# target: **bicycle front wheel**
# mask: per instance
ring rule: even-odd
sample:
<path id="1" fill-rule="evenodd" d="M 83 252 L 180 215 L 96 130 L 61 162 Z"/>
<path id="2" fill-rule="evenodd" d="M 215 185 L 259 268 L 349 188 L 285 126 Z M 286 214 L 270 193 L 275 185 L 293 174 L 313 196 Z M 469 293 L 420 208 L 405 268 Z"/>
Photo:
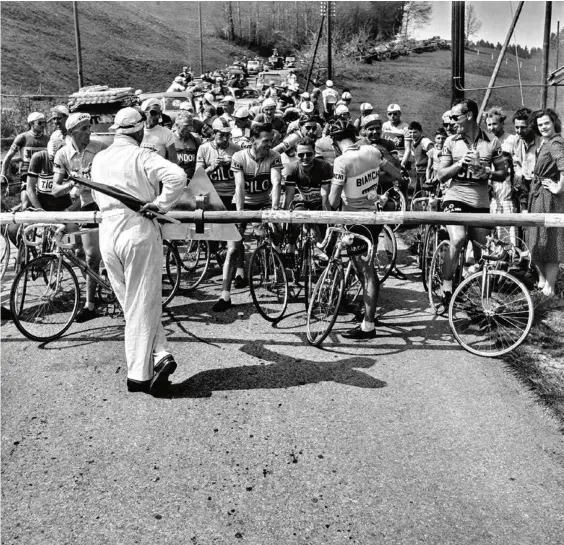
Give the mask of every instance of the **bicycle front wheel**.
<path id="1" fill-rule="evenodd" d="M 454 292 L 449 309 L 449 323 L 454 337 L 464 349 L 479 356 L 494 357 L 509 353 L 521 344 L 529 333 L 533 323 L 534 315 L 533 301 L 526 287 L 518 279 L 503 271 L 490 270 L 471 275 L 462 282 Z"/>
<path id="2" fill-rule="evenodd" d="M 262 317 L 271 322 L 281 319 L 285 312 L 288 301 L 289 289 L 285 269 L 279 254 L 269 243 L 263 243 L 256 248 L 250 259 L 248 274 L 250 291 L 253 302 Z"/>
<path id="3" fill-rule="evenodd" d="M 182 266 L 180 258 L 176 249 L 170 241 L 163 241 L 163 249 L 164 257 L 163 262 L 162 285 L 162 307 L 165 308 L 174 298 L 180 286 Z"/>
<path id="4" fill-rule="evenodd" d="M 343 268 L 340 262 L 336 261 L 331 261 L 318 280 L 313 291 L 307 317 L 307 338 L 310 343 L 315 346 L 319 346 L 330 333 L 337 318 L 342 297 L 345 289 Z"/>
<path id="5" fill-rule="evenodd" d="M 305 309 L 308 310 L 312 294 L 317 280 L 319 276 L 320 267 L 315 260 L 312 241 L 310 240 L 306 240 L 302 249 L 302 261 L 301 265 L 302 269 L 301 273 L 303 280 L 305 300 Z"/>
<path id="6" fill-rule="evenodd" d="M 439 240 L 438 229 L 440 228 L 436 225 L 426 225 L 421 253 L 421 259 L 422 281 L 425 291 L 428 291 L 428 281 L 432 259 L 437 247 Z"/>
<path id="7" fill-rule="evenodd" d="M 183 289 L 190 290 L 196 288 L 204 279 L 209 268 L 211 257 L 209 242 L 204 240 L 185 240 L 187 241 L 177 243 L 176 246 L 182 265 L 181 278 L 181 285 Z"/>
<path id="8" fill-rule="evenodd" d="M 397 255 L 397 241 L 394 233 L 390 226 L 384 224 L 379 237 L 377 247 L 374 252 L 374 265 L 381 285 L 386 280 L 395 266 Z"/>
<path id="9" fill-rule="evenodd" d="M 10 297 L 10 305 L 15 325 L 23 335 L 32 340 L 40 342 L 47 342 L 58 338 L 71 326 L 77 313 L 80 297 L 79 284 L 75 273 L 67 263 L 52 255 L 46 255 L 29 262 L 17 275 L 12 286 Z"/>

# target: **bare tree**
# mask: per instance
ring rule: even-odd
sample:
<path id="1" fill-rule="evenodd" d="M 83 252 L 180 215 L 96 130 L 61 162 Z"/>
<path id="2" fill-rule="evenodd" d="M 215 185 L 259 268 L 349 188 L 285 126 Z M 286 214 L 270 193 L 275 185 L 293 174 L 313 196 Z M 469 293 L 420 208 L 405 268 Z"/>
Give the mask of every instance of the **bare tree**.
<path id="1" fill-rule="evenodd" d="M 232 2 L 227 2 L 225 3 L 227 18 L 227 38 L 229 42 L 234 41 L 235 35 L 234 23 L 232 7 Z"/>
<path id="2" fill-rule="evenodd" d="M 482 26 L 482 22 L 478 18 L 474 5 L 470 3 L 466 3 L 465 16 L 465 40 L 469 41 L 472 36 L 476 36 L 480 30 Z"/>
<path id="3" fill-rule="evenodd" d="M 403 33 L 406 40 L 409 36 L 409 32 L 429 22 L 433 10 L 431 3 L 427 1 L 408 1 L 403 3 Z"/>

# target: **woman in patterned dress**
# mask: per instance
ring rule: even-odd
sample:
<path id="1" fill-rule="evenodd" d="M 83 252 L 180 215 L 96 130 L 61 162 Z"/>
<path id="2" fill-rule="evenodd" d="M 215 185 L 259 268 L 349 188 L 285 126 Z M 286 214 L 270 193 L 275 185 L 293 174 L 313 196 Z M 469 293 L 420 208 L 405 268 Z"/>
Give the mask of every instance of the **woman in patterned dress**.
<path id="1" fill-rule="evenodd" d="M 528 209 L 529 213 L 564 213 L 564 139 L 561 134 L 561 122 L 556 112 L 548 108 L 531 113 L 529 120 L 533 130 L 541 139 L 538 149 L 533 181 L 529 196 Z M 532 260 L 539 272 L 539 279 L 538 286 L 546 296 L 554 296 L 557 277 L 560 263 L 564 263 L 564 228 L 529 227 L 527 231 L 526 241 L 531 251 Z"/>

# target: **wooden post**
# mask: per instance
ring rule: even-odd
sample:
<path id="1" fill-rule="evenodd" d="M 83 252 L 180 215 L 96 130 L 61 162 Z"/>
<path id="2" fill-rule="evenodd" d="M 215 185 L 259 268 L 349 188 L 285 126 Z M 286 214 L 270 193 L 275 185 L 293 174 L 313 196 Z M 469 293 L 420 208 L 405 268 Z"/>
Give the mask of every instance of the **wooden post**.
<path id="1" fill-rule="evenodd" d="M 464 92 L 459 89 L 464 87 L 464 21 L 465 1 L 454 1 L 452 4 L 451 26 L 452 44 L 452 56 L 451 54 L 452 67 L 451 102 L 453 102 L 457 99 L 464 98 Z"/>
<path id="2" fill-rule="evenodd" d="M 490 81 L 481 106 L 477 121 L 479 125 L 489 99 L 491 95 L 492 88 L 495 84 L 496 79 L 500 69 L 502 61 L 521 12 L 525 1 L 520 1 L 513 17 L 509 30 L 493 71 Z"/>
<path id="3" fill-rule="evenodd" d="M 75 28 L 76 55 L 77 63 L 78 83 L 79 89 L 83 87 L 83 69 L 81 51 L 81 44 L 80 31 L 79 26 L 77 1 L 73 1 L 74 26 Z"/>
<path id="4" fill-rule="evenodd" d="M 557 30 L 556 39 L 557 37 L 556 46 L 556 60 L 555 69 L 559 69 L 559 60 L 560 38 L 560 21 L 558 21 L 557 24 Z M 557 93 L 558 87 L 556 84 L 554 87 L 554 104 L 553 109 L 556 110 L 557 104 Z"/>
<path id="5" fill-rule="evenodd" d="M 331 19 L 332 21 L 331 12 L 332 7 L 330 0 L 328 0 L 327 3 L 327 79 L 330 80 L 332 79 L 332 72 L 331 41 Z"/>
<path id="6" fill-rule="evenodd" d="M 542 82 L 544 86 L 541 93 L 541 109 L 545 109 L 547 106 L 547 98 L 548 90 L 547 83 L 549 68 L 550 38 L 550 33 L 552 9 L 552 1 L 546 1 L 545 16 L 544 38 L 543 49 L 543 59 Z"/>
<path id="7" fill-rule="evenodd" d="M 198 10 L 199 32 L 199 38 L 200 60 L 200 68 L 201 74 L 204 74 L 203 51 L 203 47 L 202 24 L 201 1 L 198 1 Z"/>
<path id="8" fill-rule="evenodd" d="M 321 21 L 317 39 L 309 71 L 306 83 L 305 90 L 306 92 L 308 88 L 313 70 L 314 65 L 317 52 L 321 37 L 324 24 L 324 20 L 325 16 L 324 14 L 321 19 Z"/>

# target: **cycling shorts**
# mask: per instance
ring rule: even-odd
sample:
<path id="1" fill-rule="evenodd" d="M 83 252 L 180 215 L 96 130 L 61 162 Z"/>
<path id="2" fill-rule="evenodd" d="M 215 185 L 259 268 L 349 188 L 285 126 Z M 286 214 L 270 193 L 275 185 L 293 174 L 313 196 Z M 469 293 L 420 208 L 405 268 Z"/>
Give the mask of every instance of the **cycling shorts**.
<path id="1" fill-rule="evenodd" d="M 443 212 L 448 213 L 490 213 L 490 208 L 479 208 L 471 206 L 466 203 L 460 201 L 454 200 L 443 201 Z"/>
<path id="2" fill-rule="evenodd" d="M 374 246 L 377 246 L 378 240 L 382 229 L 382 225 L 373 225 L 353 225 L 349 227 L 349 231 L 362 235 L 372 240 Z M 347 255 L 352 256 L 366 254 L 368 250 L 368 246 L 366 242 L 360 239 L 355 238 L 352 245 L 346 248 Z"/>
<path id="3" fill-rule="evenodd" d="M 94 202 L 93 202 L 81 207 L 80 210 L 82 212 L 88 212 L 99 211 L 99 209 L 98 205 Z M 94 223 L 90 223 L 80 224 L 80 227 L 86 229 L 94 229 L 98 227 L 98 223 L 92 222 Z"/>

